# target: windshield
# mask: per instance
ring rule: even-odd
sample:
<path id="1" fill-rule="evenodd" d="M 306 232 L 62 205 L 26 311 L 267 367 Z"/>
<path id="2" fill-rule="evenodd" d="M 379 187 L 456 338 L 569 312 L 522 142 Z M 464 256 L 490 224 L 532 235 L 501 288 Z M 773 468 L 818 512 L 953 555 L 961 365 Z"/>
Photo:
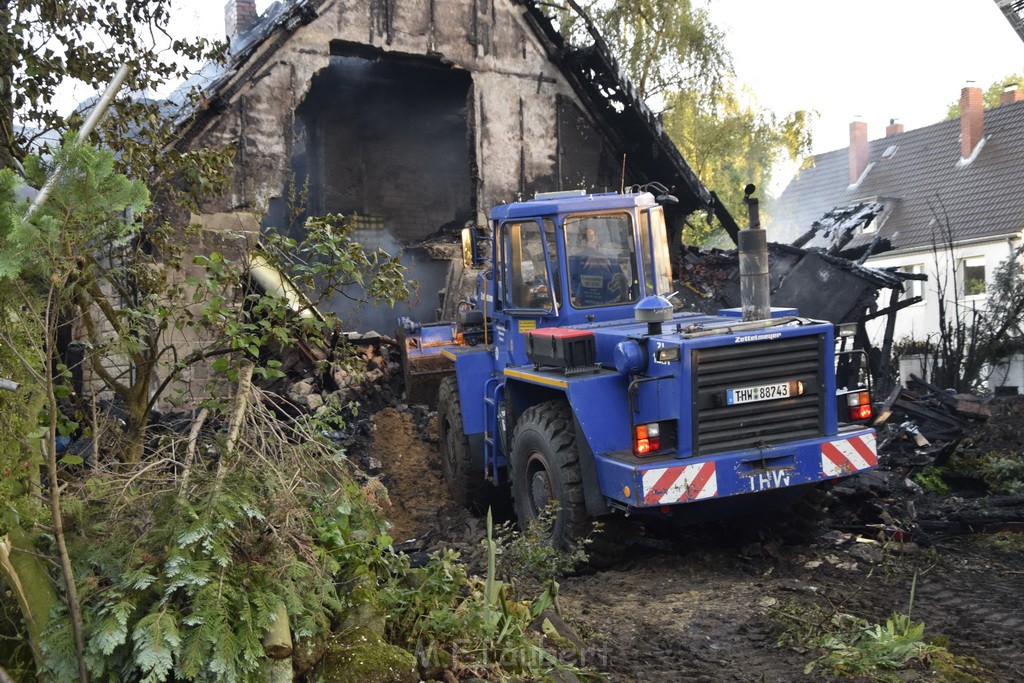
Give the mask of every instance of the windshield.
<path id="1" fill-rule="evenodd" d="M 577 308 L 584 308 L 634 302 L 638 300 L 639 286 L 636 267 L 634 233 L 630 214 L 625 213 L 601 215 L 569 216 L 564 223 L 565 245 L 569 275 L 570 297 L 572 305 Z"/>
<path id="2" fill-rule="evenodd" d="M 509 223 L 504 226 L 508 237 L 506 241 L 508 250 L 507 261 L 509 265 L 510 283 L 508 294 L 508 303 L 511 308 L 536 309 L 552 310 L 552 297 L 548 287 L 549 280 L 544 251 L 546 245 L 551 261 L 557 263 L 554 245 L 554 232 L 549 229 L 546 240 L 542 239 L 540 225 L 532 221 L 518 223 Z"/>

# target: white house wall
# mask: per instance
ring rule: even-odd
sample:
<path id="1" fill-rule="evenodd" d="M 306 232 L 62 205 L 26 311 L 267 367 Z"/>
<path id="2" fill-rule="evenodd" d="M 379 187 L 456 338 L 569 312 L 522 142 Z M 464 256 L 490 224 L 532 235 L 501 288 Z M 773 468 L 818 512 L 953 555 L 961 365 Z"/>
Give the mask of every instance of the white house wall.
<path id="1" fill-rule="evenodd" d="M 865 265 L 877 268 L 892 268 L 905 271 L 916 265 L 922 265 L 928 277 L 925 287 L 925 301 L 903 309 L 897 314 L 893 339 L 897 343 L 908 340 L 921 341 L 937 339 L 939 334 L 939 288 L 942 283 L 946 291 L 947 315 L 952 315 L 954 292 L 954 280 L 951 269 L 965 259 L 984 258 L 987 293 L 991 288 L 994 274 L 999 266 L 1020 244 L 1019 235 L 1017 239 L 1002 239 L 959 245 L 953 249 L 952 255 L 943 247 L 935 254 L 931 249 L 901 252 L 891 252 L 869 259 Z M 1004 385 L 1024 386 L 1024 363 L 1019 357 L 993 381 L 994 386 Z M 874 345 L 880 345 L 883 337 L 885 322 L 883 317 L 868 322 L 867 331 Z M 987 294 L 970 296 L 962 300 L 962 305 L 985 307 Z M 889 305 L 889 291 L 882 291 L 877 305 L 883 309 Z M 957 286 L 963 286 L 957 275 Z"/>

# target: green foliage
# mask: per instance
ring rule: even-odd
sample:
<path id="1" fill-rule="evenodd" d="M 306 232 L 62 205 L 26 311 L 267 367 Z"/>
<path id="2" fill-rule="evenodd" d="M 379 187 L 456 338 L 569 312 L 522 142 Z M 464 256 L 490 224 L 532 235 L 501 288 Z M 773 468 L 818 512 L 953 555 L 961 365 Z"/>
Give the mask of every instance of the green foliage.
<path id="1" fill-rule="evenodd" d="M 383 517 L 363 498 L 344 470 L 344 461 L 331 458 L 329 447 L 300 423 L 288 442 L 269 443 L 256 432 L 274 418 L 268 413 L 258 413 L 251 433 L 238 445 L 247 465 L 235 467 L 220 479 L 211 471 L 194 474 L 188 490 L 179 490 L 168 476 L 134 488 L 113 507 L 100 499 L 89 500 L 79 517 L 80 531 L 70 542 L 85 613 L 88 669 L 96 679 L 223 681 L 255 680 L 264 657 L 262 639 L 284 603 L 297 641 L 324 634 L 352 605 L 348 584 L 389 576 L 393 559 Z M 48 664 L 58 681 L 76 673 L 65 614 L 53 621 L 45 643 Z M 308 474 L 301 488 L 287 485 L 296 471 Z M 205 444 L 206 451 L 216 453 L 217 440 Z M 104 476 L 115 483 L 115 473 Z"/>
<path id="2" fill-rule="evenodd" d="M 940 495 L 945 495 L 951 492 L 952 488 L 945 478 L 948 472 L 948 468 L 944 466 L 930 465 L 912 475 L 912 480 L 927 490 Z"/>
<path id="3" fill-rule="evenodd" d="M 983 105 L 986 110 L 1000 106 L 1000 99 L 1002 94 L 1007 86 L 1015 85 L 1024 91 L 1024 76 L 1014 73 L 992 83 L 983 93 Z M 945 120 L 950 120 L 959 118 L 960 114 L 960 103 L 959 99 L 949 105 L 946 114 Z"/>
<path id="4" fill-rule="evenodd" d="M 731 56 L 724 45 L 724 35 L 711 21 L 706 10 L 687 0 L 647 0 L 608 3 L 601 0 L 591 0 L 580 4 L 599 28 L 602 35 L 629 75 L 641 98 L 647 101 L 681 91 L 703 91 L 715 97 L 731 72 Z M 571 32 L 573 15 L 563 13 L 566 29 Z"/>
<path id="5" fill-rule="evenodd" d="M 808 111 L 797 111 L 782 117 L 756 106 L 752 92 L 739 92 L 730 80 L 716 98 L 703 91 L 687 90 L 671 93 L 668 97 L 668 106 L 662 118 L 665 129 L 704 184 L 716 190 L 720 198 L 733 215 L 739 219 L 744 216 L 743 189 L 747 183 L 753 183 L 763 191 L 771 181 L 772 169 L 782 160 L 795 161 L 809 153 L 811 142 Z M 711 227 L 702 220 L 689 222 L 683 234 L 683 242 L 702 245 L 711 234 Z"/>
<path id="6" fill-rule="evenodd" d="M 595 40 L 592 27 L 604 38 L 642 99 L 659 112 L 666 132 L 704 184 L 715 191 L 734 217 L 745 216 L 741 190 L 751 181 L 761 188 L 761 197 L 770 183 L 772 168 L 785 159 L 794 161 L 806 156 L 811 147 L 810 112 L 798 111 L 782 115 L 760 108 L 753 93 L 736 82 L 723 33 L 711 21 L 705 9 L 689 1 L 659 0 L 629 1 L 591 0 L 579 3 L 593 21 L 591 28 L 570 8 L 549 10 L 572 45 L 586 46 Z M 712 235 L 712 229 L 703 219 L 689 222 L 681 238 L 687 243 L 704 244 Z"/>
<path id="7" fill-rule="evenodd" d="M 180 373 L 198 362 L 211 362 L 216 378 L 234 381 L 237 364 L 257 360 L 256 378 L 271 379 L 282 376 L 281 364 L 271 353 L 303 343 L 331 346 L 323 341 L 336 326 L 333 320 L 310 314 L 311 301 L 294 292 L 264 291 L 256 286 L 239 293 L 238 282 L 247 282 L 246 272 L 255 256 L 232 259 L 216 251 L 192 258 L 194 276 L 186 279 L 179 263 L 182 233 L 167 222 L 141 229 L 142 224 L 124 217 L 145 211 L 149 197 L 145 186 L 118 173 L 113 153 L 78 145 L 71 136 L 53 159 L 63 172 L 48 202 L 26 223 L 22 218 L 23 208 L 13 203 L 14 176 L 7 170 L 0 177 L 0 278 L 19 283 L 20 302 L 12 302 L 9 315 L 27 319 L 25 311 L 41 311 L 43 296 L 53 294 L 55 310 L 62 310 L 84 333 L 86 360 L 104 385 L 124 402 L 129 414 L 126 437 L 117 455 L 129 463 L 138 460 L 149 413 Z M 399 260 L 380 250 L 366 253 L 351 237 L 351 226 L 339 216 L 308 219 L 306 237 L 301 243 L 271 232 L 258 256 L 261 266 L 276 270 L 304 291 L 318 291 L 321 298 L 340 294 L 390 305 L 410 295 Z M 53 168 L 30 156 L 25 163 L 30 182 L 41 184 Z M 172 344 L 183 336 L 202 342 L 187 353 Z M 55 384 L 59 399 L 70 395 L 66 370 Z M 134 366 L 134 374 L 116 374 L 111 367 Z M 82 423 L 69 415 L 61 424 Z M 87 414 L 87 406 L 77 406 L 78 414 Z"/>
<path id="8" fill-rule="evenodd" d="M 499 525 L 495 531 L 497 574 L 516 584 L 525 583 L 545 585 L 574 571 L 587 562 L 587 548 L 590 543 L 590 538 L 575 540 L 569 550 L 561 550 L 549 542 L 550 529 L 557 517 L 559 509 L 557 502 L 552 501 L 530 524 L 525 532 L 520 532 L 514 522 L 508 521 Z M 594 533 L 600 533 L 599 527 Z"/>
<path id="9" fill-rule="evenodd" d="M 959 471 L 981 478 L 992 492 L 1015 495 L 1024 495 L 1024 456 L 1018 452 L 1004 452 L 991 451 L 977 455 L 958 453 L 955 460 L 955 464 Z"/>
<path id="10" fill-rule="evenodd" d="M 390 255 L 381 248 L 367 252 L 362 244 L 351 239 L 354 223 L 345 217 L 330 214 L 307 218 L 303 228 L 307 237 L 300 243 L 274 230 L 269 231 L 266 237 L 267 249 L 275 255 L 274 263 L 285 271 L 301 292 L 317 292 L 320 300 L 353 287 L 360 288 L 371 303 L 390 306 L 410 296 L 410 283 L 405 282 L 399 255 Z"/>
<path id="11" fill-rule="evenodd" d="M 940 494 L 950 493 L 950 487 L 943 477 L 950 475 L 981 480 L 992 493 L 1015 495 L 1024 495 L 1024 455 L 1017 451 L 980 451 L 970 448 L 962 447 L 953 454 L 947 466 L 930 466 L 913 475 L 914 480 L 926 488 Z"/>
<path id="12" fill-rule="evenodd" d="M 0 281 L 33 276 L 62 282 L 82 266 L 82 254 L 124 240 L 138 227 L 122 217 L 126 209 L 141 213 L 149 203 L 149 193 L 141 182 L 130 180 L 116 171 L 114 153 L 77 144 L 75 136 L 69 135 L 50 163 L 44 163 L 39 157 L 31 156 L 25 160 L 26 182 L 40 188 L 57 167 L 61 169 L 60 178 L 43 208 L 26 223 L 20 212 L 25 208 L 15 204 L 11 195 L 0 197 L 0 245 Z M 13 175 L 5 170 L 4 180 L 0 180 L 0 193 L 7 194 L 5 187 Z"/>
<path id="13" fill-rule="evenodd" d="M 828 676 L 897 682 L 905 680 L 901 672 L 926 669 L 946 681 L 981 682 L 983 672 L 974 660 L 953 655 L 938 639 L 925 639 L 925 623 L 912 621 L 908 614 L 893 613 L 884 623 L 876 623 L 842 612 L 793 604 L 782 607 L 776 614 L 786 627 L 781 644 L 813 648 L 822 653 L 805 667 L 805 675 L 814 672 Z"/>
<path id="14" fill-rule="evenodd" d="M 172 6 L 170 0 L 155 0 L 148 2 L 124 2 L 84 0 L 64 0 L 60 1 L 7 2 L 0 4 L 0 99 L 0 168 L 11 166 L 14 159 L 23 159 L 32 145 L 54 131 L 62 135 L 79 115 L 73 115 L 70 123 L 58 108 L 60 91 L 72 82 L 98 92 L 109 82 L 122 63 L 135 66 L 126 86 L 132 92 L 159 91 L 169 81 L 186 78 L 197 62 L 222 55 L 225 45 L 199 38 L 192 40 L 173 40 L 166 34 Z M 113 127 L 137 132 L 157 115 L 158 109 L 154 101 L 118 102 Z"/>
<path id="15" fill-rule="evenodd" d="M 388 639 L 411 648 L 418 645 L 422 658 L 434 663 L 443 662 L 458 675 L 468 675 L 495 680 L 514 678 L 541 679 L 561 670 L 581 674 L 585 673 L 559 660 L 541 646 L 540 634 L 530 629 L 531 621 L 555 603 L 557 584 L 552 580 L 541 594 L 531 601 L 515 600 L 510 585 L 498 579 L 497 563 L 499 537 L 494 536 L 488 514 L 488 535 L 483 541 L 488 560 L 488 574 L 483 578 L 467 576 L 465 566 L 458 562 L 458 554 L 448 550 L 435 554 L 424 569 L 401 571 L 377 593 L 381 612 L 388 615 Z"/>

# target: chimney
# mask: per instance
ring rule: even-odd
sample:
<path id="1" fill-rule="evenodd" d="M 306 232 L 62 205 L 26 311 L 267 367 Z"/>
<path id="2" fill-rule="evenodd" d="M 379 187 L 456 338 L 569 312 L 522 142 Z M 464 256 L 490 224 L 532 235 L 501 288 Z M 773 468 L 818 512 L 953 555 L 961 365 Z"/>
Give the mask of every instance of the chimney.
<path id="1" fill-rule="evenodd" d="M 1000 96 L 1000 106 L 1010 104 L 1024 99 L 1024 92 L 1022 92 L 1018 84 L 1014 82 L 1010 82 L 1005 85 L 1003 91 Z"/>
<path id="2" fill-rule="evenodd" d="M 904 132 L 904 127 L 902 123 L 900 123 L 898 119 L 893 118 L 892 120 L 891 118 L 889 124 L 886 128 L 885 133 L 887 137 Z"/>
<path id="3" fill-rule="evenodd" d="M 225 6 L 225 28 L 226 36 L 229 41 L 247 31 L 255 24 L 258 19 L 255 0 L 228 0 Z"/>
<path id="4" fill-rule="evenodd" d="M 983 121 L 984 113 L 983 94 L 980 88 L 969 86 L 962 88 L 960 102 L 961 138 L 961 158 L 966 159 L 970 158 L 975 148 L 982 138 L 984 133 L 984 126 Z"/>
<path id="5" fill-rule="evenodd" d="M 850 125 L 849 165 L 850 177 L 850 185 L 855 184 L 867 168 L 868 152 L 867 123 L 856 119 Z"/>

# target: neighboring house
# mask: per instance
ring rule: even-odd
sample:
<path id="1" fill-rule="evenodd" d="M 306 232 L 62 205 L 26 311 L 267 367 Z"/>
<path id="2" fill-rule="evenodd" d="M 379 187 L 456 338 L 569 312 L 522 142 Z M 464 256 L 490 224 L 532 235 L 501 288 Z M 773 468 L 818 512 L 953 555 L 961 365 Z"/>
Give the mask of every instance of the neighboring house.
<path id="1" fill-rule="evenodd" d="M 968 306 L 984 307 L 995 269 L 1021 244 L 1024 213 L 1024 94 L 1012 87 L 1003 93 L 1000 107 L 984 111 L 981 88 L 967 87 L 961 91 L 961 117 L 906 132 L 895 120 L 886 129 L 886 137 L 869 141 L 866 123 L 857 121 L 850 124 L 850 147 L 814 156 L 813 165 L 799 173 L 767 211 L 771 217 L 771 239 L 784 243 L 798 237 L 815 221 L 834 208 L 866 202 L 880 202 L 884 210 L 844 248 L 852 251 L 888 241 L 890 250 L 867 257 L 866 265 L 928 275 L 927 282 L 909 282 L 904 298 L 919 296 L 924 300 L 899 311 L 894 340 L 923 340 L 937 335 L 939 326 L 939 291 L 943 289 L 947 303 L 955 297 Z M 993 384 L 1024 387 L 1024 363 L 1019 356 L 1000 375 L 992 378 Z M 881 332 L 877 327 L 870 332 L 877 338 Z"/>

